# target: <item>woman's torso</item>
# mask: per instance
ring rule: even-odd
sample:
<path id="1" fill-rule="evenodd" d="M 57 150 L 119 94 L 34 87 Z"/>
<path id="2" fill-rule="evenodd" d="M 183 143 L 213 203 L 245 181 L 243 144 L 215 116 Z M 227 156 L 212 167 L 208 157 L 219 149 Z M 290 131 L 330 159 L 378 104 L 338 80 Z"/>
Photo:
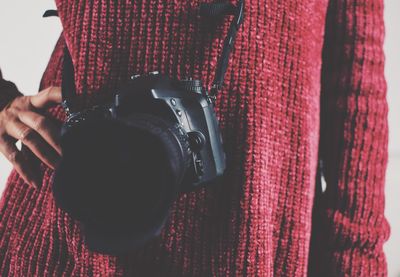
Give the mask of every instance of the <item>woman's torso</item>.
<path id="1" fill-rule="evenodd" d="M 27 194 L 42 200 L 32 205 L 30 214 L 41 214 L 42 226 L 20 222 L 18 226 L 26 226 L 31 231 L 25 236 L 35 236 L 27 247 L 11 249 L 13 256 L 29 257 L 35 247 L 42 246 L 43 257 L 37 256 L 36 261 L 43 261 L 43 267 L 29 267 L 29 259 L 22 258 L 14 262 L 25 264 L 28 272 L 38 272 L 47 268 L 48 272 L 65 271 L 79 275 L 110 273 L 143 276 L 222 276 L 229 275 L 269 276 L 284 272 L 288 276 L 302 276 L 306 274 L 311 225 L 311 213 L 315 182 L 319 132 L 319 105 L 321 56 L 327 1 L 285 1 L 247 0 L 245 4 L 245 20 L 238 34 L 225 79 L 225 86 L 217 98 L 216 108 L 227 152 L 228 166 L 224 179 L 219 185 L 182 195 L 173 205 L 170 217 L 160 237 L 139 252 L 121 257 L 112 257 L 90 252 L 83 245 L 83 238 L 75 222 L 55 207 L 49 186 L 53 172 L 46 168 L 44 186 L 39 193 L 9 185 L 7 191 L 23 202 Z M 207 86 L 211 86 L 217 62 L 230 21 L 228 17 L 215 26 L 197 15 L 200 1 L 143 1 L 66 1 L 56 0 L 64 32 L 53 54 L 42 81 L 42 87 L 60 83 L 60 71 L 64 39 L 72 55 L 76 72 L 75 77 L 78 90 L 94 94 L 99 90 L 111 93 L 131 75 L 157 71 L 179 78 L 190 77 L 202 79 Z M 21 221 L 36 220 L 26 211 L 21 211 Z M 60 118 L 64 116 L 59 106 L 51 112 Z M 46 262 L 50 254 L 54 259 L 50 268 Z M 16 244 L 25 237 L 16 235 Z"/>

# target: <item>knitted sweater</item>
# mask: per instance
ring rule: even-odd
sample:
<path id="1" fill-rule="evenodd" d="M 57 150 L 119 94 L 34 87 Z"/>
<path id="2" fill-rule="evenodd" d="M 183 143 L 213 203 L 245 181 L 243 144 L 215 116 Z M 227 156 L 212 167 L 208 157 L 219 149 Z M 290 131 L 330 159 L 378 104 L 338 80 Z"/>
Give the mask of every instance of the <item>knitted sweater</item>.
<path id="1" fill-rule="evenodd" d="M 382 47 L 384 34 L 383 19 L 383 0 L 310 0 L 304 1 L 246 0 L 245 17 L 231 57 L 223 90 L 217 97 L 216 108 L 226 148 L 228 164 L 225 176 L 219 184 L 181 195 L 174 203 L 168 220 L 160 236 L 140 249 L 122 256 L 110 256 L 89 251 L 78 223 L 55 205 L 51 190 L 52 170 L 41 164 L 42 186 L 36 190 L 27 185 L 14 170 L 10 176 L 0 204 L 0 276 L 183 276 L 324 276 L 386 276 L 386 262 L 382 247 L 389 235 L 389 226 L 384 216 L 384 187 L 388 139 L 386 85 L 383 74 L 384 58 Z M 216 26 L 196 13 L 201 0 L 185 1 L 139 0 L 135 1 L 85 0 L 56 0 L 60 18 L 64 29 L 43 76 L 41 87 L 60 84 L 63 47 L 67 45 L 73 58 L 77 88 L 80 93 L 112 95 L 117 87 L 132 75 L 156 70 L 179 78 L 189 76 L 202 79 L 207 86 L 211 85 L 215 68 L 230 21 L 228 16 Z M 328 187 L 321 193 L 317 173 L 319 160 Z M 50 116 L 64 121 L 65 115 L 61 106 L 48 110 Z M 141 185 L 141 180 L 132 180 L 132 185 Z"/>

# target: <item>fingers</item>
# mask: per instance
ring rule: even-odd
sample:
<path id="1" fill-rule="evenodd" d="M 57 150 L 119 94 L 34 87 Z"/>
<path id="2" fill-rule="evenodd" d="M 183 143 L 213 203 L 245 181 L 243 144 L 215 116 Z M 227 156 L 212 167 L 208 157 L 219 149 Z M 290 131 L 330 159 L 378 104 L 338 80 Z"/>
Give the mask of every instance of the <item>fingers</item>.
<path id="1" fill-rule="evenodd" d="M 36 95 L 30 96 L 30 101 L 32 105 L 36 108 L 43 109 L 41 108 L 46 108 L 54 104 L 61 103 L 62 100 L 61 89 L 60 87 L 49 87 L 41 91 Z"/>
<path id="2" fill-rule="evenodd" d="M 20 176 L 24 179 L 26 183 L 38 189 L 40 183 L 38 178 L 33 171 L 30 165 L 32 164 L 23 152 L 19 151 L 15 145 L 14 140 L 6 135 L 2 135 L 0 138 L 0 151 L 11 163 Z"/>
<path id="3" fill-rule="evenodd" d="M 33 129 L 21 122 L 16 120 L 6 125 L 6 130 L 8 134 L 18 140 L 20 140 L 25 145 L 43 162 L 54 170 L 60 158 L 56 151 Z"/>
<path id="4" fill-rule="evenodd" d="M 59 155 L 62 155 L 61 147 L 59 143 L 60 139 L 60 127 L 57 127 L 55 123 L 51 120 L 41 115 L 34 112 L 28 111 L 23 111 L 18 113 L 18 117 L 21 121 L 23 123 L 35 131 L 42 136 L 45 141 L 56 150 Z"/>
<path id="5" fill-rule="evenodd" d="M 0 151 L 12 164 L 21 177 L 29 184 L 38 187 L 40 184 L 39 176 L 35 176 L 34 165 L 33 159 L 39 158 L 44 163 L 54 170 L 60 159 L 61 149 L 59 142 L 59 136 L 60 130 L 56 123 L 36 112 L 36 109 L 44 109 L 49 107 L 62 101 L 61 91 L 61 87 L 50 87 L 33 96 L 23 96 L 15 98 L 9 105 L 0 112 Z M 23 151 L 19 151 L 15 144 L 15 140 L 20 140 L 23 144 Z"/>

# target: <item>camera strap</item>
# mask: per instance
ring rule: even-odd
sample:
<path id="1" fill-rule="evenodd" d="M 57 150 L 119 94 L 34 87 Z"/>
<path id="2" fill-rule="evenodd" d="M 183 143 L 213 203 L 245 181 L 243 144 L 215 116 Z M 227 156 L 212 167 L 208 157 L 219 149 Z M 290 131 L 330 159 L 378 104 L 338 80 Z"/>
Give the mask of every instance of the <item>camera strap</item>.
<path id="1" fill-rule="evenodd" d="M 69 114 L 73 112 L 72 107 L 73 109 L 73 100 L 76 96 L 76 87 L 74 77 L 74 69 L 72 59 L 69 51 L 67 47 L 68 46 L 65 46 L 64 51 L 63 61 L 62 74 L 62 82 L 61 86 L 62 96 L 62 105 L 66 112 Z"/>
<path id="2" fill-rule="evenodd" d="M 222 53 L 218 61 L 215 75 L 211 90 L 210 92 L 211 96 L 215 98 L 216 95 L 223 85 L 225 75 L 227 70 L 229 59 L 230 54 L 232 50 L 238 30 L 243 21 L 244 17 L 244 0 L 239 0 L 236 6 L 228 2 L 202 3 L 200 7 L 200 14 L 205 17 L 212 18 L 218 18 L 222 16 L 229 15 L 234 15 L 234 19 L 232 21 L 223 45 Z"/>
<path id="3" fill-rule="evenodd" d="M 244 0 L 239 0 L 236 6 L 231 3 L 227 2 L 201 3 L 200 6 L 200 15 L 212 19 L 218 19 L 227 15 L 234 15 L 234 19 L 232 21 L 225 39 L 221 55 L 218 61 L 214 79 L 210 92 L 210 96 L 214 98 L 218 92 L 222 87 L 227 69 L 229 60 L 230 53 L 231 53 L 238 30 L 243 21 L 244 15 Z M 65 45 L 64 51 L 62 71 L 62 104 L 68 115 L 72 113 L 74 100 L 77 94 L 76 91 L 76 87 L 74 77 L 74 68 L 70 52 Z M 58 16 L 58 12 L 55 10 L 47 10 L 43 15 L 43 17 Z"/>
<path id="4" fill-rule="evenodd" d="M 65 46 L 64 51 L 62 69 L 62 78 L 61 76 L 62 82 L 61 86 L 62 98 L 62 105 L 68 116 L 73 112 L 73 101 L 76 96 L 76 88 L 74 76 L 74 68 L 71 56 L 67 46 Z M 55 10 L 46 10 L 42 17 L 58 16 L 58 12 Z"/>

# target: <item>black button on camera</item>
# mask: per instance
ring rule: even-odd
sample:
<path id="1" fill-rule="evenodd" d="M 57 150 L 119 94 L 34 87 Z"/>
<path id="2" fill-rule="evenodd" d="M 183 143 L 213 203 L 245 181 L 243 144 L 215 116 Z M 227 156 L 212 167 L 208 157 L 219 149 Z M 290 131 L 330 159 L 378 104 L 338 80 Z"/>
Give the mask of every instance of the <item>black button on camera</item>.
<path id="1" fill-rule="evenodd" d="M 201 150 L 205 144 L 206 143 L 206 139 L 204 135 L 200 132 L 194 131 L 188 133 L 190 145 L 194 152 L 197 152 Z"/>
<path id="2" fill-rule="evenodd" d="M 196 159 L 195 163 L 196 165 L 196 173 L 200 176 L 204 174 L 204 168 L 203 161 L 199 159 Z"/>

